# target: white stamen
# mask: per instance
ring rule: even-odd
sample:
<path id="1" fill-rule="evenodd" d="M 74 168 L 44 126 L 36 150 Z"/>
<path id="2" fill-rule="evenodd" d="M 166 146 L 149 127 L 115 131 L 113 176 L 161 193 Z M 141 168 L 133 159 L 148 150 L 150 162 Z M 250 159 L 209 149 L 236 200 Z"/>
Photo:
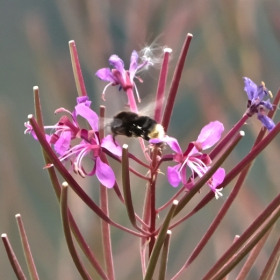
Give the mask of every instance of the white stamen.
<path id="1" fill-rule="evenodd" d="M 220 189 L 215 189 L 215 198 L 218 199 L 218 198 L 223 196 L 222 192 L 221 192 L 223 188 L 218 188 Z"/>
<path id="2" fill-rule="evenodd" d="M 135 83 L 134 84 L 135 90 L 138 102 L 141 103 L 141 101 L 137 87 Z"/>
<path id="3" fill-rule="evenodd" d="M 103 93 L 102 91 L 102 96 L 101 97 L 103 101 L 107 101 L 105 99 L 105 92 L 109 86 L 110 86 L 114 83 L 112 82 L 108 84 L 104 87 Z"/>

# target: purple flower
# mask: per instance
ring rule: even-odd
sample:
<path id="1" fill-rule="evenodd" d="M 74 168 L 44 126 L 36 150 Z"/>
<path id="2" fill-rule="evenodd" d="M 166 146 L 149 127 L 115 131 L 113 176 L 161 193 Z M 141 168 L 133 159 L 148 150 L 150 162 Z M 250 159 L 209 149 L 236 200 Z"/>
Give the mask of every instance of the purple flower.
<path id="1" fill-rule="evenodd" d="M 172 167 L 167 167 L 167 176 L 170 183 L 173 187 L 177 187 L 181 182 L 188 187 L 187 170 L 187 166 L 189 167 L 192 173 L 190 177 L 193 183 L 196 173 L 200 178 L 208 171 L 211 160 L 209 156 L 200 152 L 211 147 L 218 142 L 224 129 L 223 124 L 218 121 L 213 121 L 215 122 L 211 122 L 202 129 L 196 141 L 189 144 L 185 152 L 183 153 L 176 139 L 168 136 L 166 136 L 162 139 L 154 139 L 149 141 L 152 143 L 156 143 L 163 142 L 167 143 L 170 147 L 175 153 L 173 160 L 179 164 Z M 216 187 L 223 182 L 225 175 L 225 171 L 223 168 L 219 168 L 212 177 L 207 183 L 212 190 L 215 194 L 216 198 L 222 195 L 221 190 Z"/>
<path id="2" fill-rule="evenodd" d="M 110 148 L 110 152 L 118 156 L 121 156 L 122 151 L 120 146 L 118 146 L 114 143 L 111 135 L 106 136 L 101 142 L 101 144 L 99 144 L 98 138 L 93 137 L 93 134 L 87 133 L 83 130 L 82 137 L 83 140 L 79 144 L 74 146 L 66 152 L 64 156 L 60 157 L 61 162 L 62 161 L 70 158 L 72 163 L 74 172 L 78 174 L 83 177 L 96 175 L 101 184 L 108 188 L 112 188 L 115 183 L 115 176 L 113 171 L 110 166 L 103 162 L 100 158 L 101 148 Z M 94 163 L 94 165 L 91 171 L 87 172 L 83 166 L 83 158 L 88 155 Z"/>
<path id="3" fill-rule="evenodd" d="M 275 126 L 274 122 L 268 117 L 267 117 L 265 109 L 270 110 L 274 109 L 272 104 L 271 104 L 269 99 L 265 101 L 263 99 L 268 96 L 272 97 L 272 95 L 270 91 L 266 88 L 264 82 L 263 82 L 258 86 L 250 79 L 246 77 L 244 77 L 244 90 L 247 94 L 248 98 L 247 112 L 248 116 L 251 116 L 256 113 L 257 117 L 268 130 L 269 131 L 271 131 Z"/>
<path id="4" fill-rule="evenodd" d="M 69 159 L 73 167 L 74 172 L 79 174 L 81 177 L 96 175 L 99 181 L 108 188 L 112 188 L 115 183 L 115 176 L 110 166 L 103 162 L 100 158 L 101 149 L 104 148 L 108 150 L 116 156 L 121 156 L 122 150 L 120 146 L 116 144 L 111 135 L 109 135 L 100 142 L 98 134 L 98 125 L 99 119 L 97 114 L 90 109 L 91 101 L 89 101 L 88 97 L 78 97 L 75 109 L 72 113 L 64 108 L 60 108 L 56 110 L 56 113 L 60 112 L 69 113 L 70 118 L 65 115 L 61 117 L 58 123 L 53 126 L 48 126 L 44 129 L 51 129 L 56 131 L 50 135 L 46 134 L 46 138 L 49 143 L 52 144 L 61 161 Z M 83 166 L 82 161 L 87 154 L 93 160 L 94 165 L 91 171 L 87 172 Z M 91 128 L 90 131 L 80 127 L 78 121 L 78 116 L 82 117 L 87 121 Z M 36 140 L 38 140 L 31 126 L 27 122 L 25 133 L 31 133 Z M 71 147 L 71 142 L 75 139 L 81 139 L 80 143 Z"/>
<path id="5" fill-rule="evenodd" d="M 96 76 L 102 80 L 109 82 L 109 83 L 104 89 L 102 95 L 102 99 L 105 100 L 105 92 L 108 86 L 112 86 L 119 85 L 121 90 L 123 88 L 125 92 L 129 88 L 133 88 L 135 84 L 134 83 L 134 79 L 137 71 L 150 64 L 149 60 L 144 60 L 142 64 L 138 64 L 138 57 L 139 59 L 138 53 L 134 50 L 131 55 L 130 64 L 129 70 L 125 70 L 123 60 L 116 55 L 111 55 L 109 59 L 109 63 L 114 69 L 106 68 L 101 68 L 96 72 Z M 140 81 L 142 80 L 137 77 Z M 138 98 L 139 100 L 139 95 Z"/>

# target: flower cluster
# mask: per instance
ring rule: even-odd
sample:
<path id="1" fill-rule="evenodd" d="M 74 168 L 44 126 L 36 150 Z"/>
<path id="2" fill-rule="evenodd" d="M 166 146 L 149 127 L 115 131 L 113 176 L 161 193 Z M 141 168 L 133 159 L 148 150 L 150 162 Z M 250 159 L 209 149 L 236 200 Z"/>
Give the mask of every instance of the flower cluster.
<path id="1" fill-rule="evenodd" d="M 103 101 L 108 86 L 118 86 L 127 93 L 130 112 L 122 111 L 116 115 L 110 125 L 112 133 L 106 134 L 102 125 L 105 107 L 100 109 L 100 117 L 90 108 L 91 102 L 87 96 L 76 49 L 74 42 L 69 42 L 76 84 L 80 97 L 77 98 L 77 104 L 72 112 L 64 108 L 59 108 L 54 112 L 64 114 L 55 125 L 43 127 L 48 133 L 42 132 L 39 92 L 34 91 L 37 120 L 30 114 L 25 133 L 31 134 L 35 140 L 39 141 L 44 151 L 46 166 L 60 204 L 62 222 L 68 247 L 77 268 L 83 279 L 91 279 L 90 274 L 82 264 L 73 244 L 78 244 L 101 279 L 115 279 L 110 227 L 115 227 L 140 239 L 140 258 L 143 277 L 135 277 L 148 280 L 155 279 L 154 273 L 158 265 L 159 279 L 165 279 L 171 230 L 185 221 L 207 205 L 214 197 L 218 198 L 222 196 L 222 191 L 236 176 L 240 175 L 235 185 L 200 241 L 181 268 L 171 279 L 176 280 L 193 262 L 212 236 L 234 201 L 245 179 L 254 160 L 259 154 L 276 136 L 280 130 L 280 123 L 275 125 L 272 118 L 280 99 L 280 89 L 272 105 L 265 97 L 272 96 L 263 83 L 258 86 L 248 78 L 244 78 L 245 85 L 244 89 L 248 96 L 247 110 L 236 124 L 222 137 L 224 126 L 220 121 L 213 121 L 203 127 L 196 140 L 188 143 L 182 149 L 178 140 L 167 133 L 180 79 L 182 75 L 183 67 L 192 36 L 188 33 L 172 79 L 172 85 L 167 97 L 165 87 L 170 49 L 165 48 L 155 102 L 154 119 L 139 114 L 134 95 L 135 90 L 139 101 L 140 97 L 134 82 L 134 78 L 143 81 L 135 74 L 153 64 L 153 59 L 149 58 L 150 51 L 146 48 L 141 58 L 136 51 L 132 52 L 129 69 L 125 70 L 124 63 L 115 53 L 109 57 L 109 64 L 114 68 L 101 68 L 96 73 L 97 77 L 110 83 L 104 89 L 102 95 Z M 203 279 L 224 279 L 229 270 L 251 250 L 270 229 L 279 217 L 279 194 L 253 223 L 213 266 Z M 105 271 L 83 237 L 67 203 L 67 191 L 69 185 L 77 195 L 101 220 L 102 244 L 104 251 Z M 240 129 L 248 119 L 255 114 L 263 126 L 250 152 L 226 174 L 223 164 L 238 143 L 245 134 Z M 124 226 L 110 218 L 109 210 L 109 197 L 108 193 L 111 187 L 115 193 L 115 198 L 120 200 L 126 208 L 131 227 Z M 168 162 L 166 178 L 176 193 L 163 204 L 157 207 L 158 179 L 162 162 Z M 98 204 L 85 192 L 69 171 L 84 177 L 95 175 L 100 183 L 100 200 Z M 143 201 L 142 218 L 135 212 L 131 190 L 135 185 L 129 177 L 132 172 L 147 189 Z M 139 137 L 139 143 L 147 161 L 145 162 L 138 157 L 138 150 L 129 150 L 126 144 L 121 148 L 115 139 L 116 135 Z M 202 189 L 207 184 L 211 189 L 190 212 L 185 213 L 186 207 L 190 200 Z M 120 162 L 122 171 L 122 191 L 107 157 Z M 7 242 L 7 237 L 2 235 L 10 259 L 17 275 L 24 275 Z M 53 168 L 48 167 L 54 167 L 65 181 L 60 185 Z M 135 170 L 139 166 L 145 170 L 144 175 Z M 36 275 L 35 265 L 28 261 L 32 271 Z M 268 270 L 274 270 L 276 266 L 272 260 Z M 158 219 L 158 215 L 162 215 L 167 208 L 167 213 L 164 218 Z M 85 156 L 91 164 L 89 171 L 85 161 Z M 22 230 L 22 240 L 27 240 Z M 181 217 L 173 221 L 180 212 Z M 265 137 L 266 128 L 270 132 Z M 131 159 L 135 161 L 134 165 L 130 164 Z M 30 252 L 24 254 L 31 257 Z M 167 100 L 165 107 L 163 100 Z"/>
<path id="2" fill-rule="evenodd" d="M 200 152 L 211 147 L 219 141 L 224 130 L 223 124 L 218 121 L 210 123 L 203 128 L 200 133 L 196 141 L 189 144 L 184 154 L 176 138 L 166 136 L 162 139 L 154 139 L 149 141 L 152 143 L 159 143 L 163 141 L 170 146 L 170 147 L 175 153 L 173 160 L 178 164 L 173 167 L 168 167 L 167 172 L 168 181 L 173 187 L 177 187 L 181 181 L 188 189 L 192 186 L 194 182 L 195 176 L 201 177 L 207 172 L 212 161 L 209 155 Z M 216 198 L 222 197 L 221 190 L 216 187 L 223 182 L 225 175 L 225 170 L 220 167 L 208 182 L 209 186 L 215 194 Z M 191 175 L 189 179 L 188 181 L 187 177 L 187 165 L 191 171 Z M 190 180 L 192 184 L 190 184 L 189 180 Z"/>
<path id="3" fill-rule="evenodd" d="M 99 181 L 108 188 L 112 188 L 115 183 L 115 176 L 111 167 L 100 159 L 100 154 L 103 147 L 108 150 L 113 154 L 117 156 L 121 156 L 121 147 L 114 142 L 111 135 L 109 135 L 100 140 L 98 129 L 99 117 L 94 111 L 90 109 L 91 101 L 89 101 L 88 97 L 77 97 L 77 105 L 72 113 L 64 108 L 60 108 L 56 110 L 56 113 L 64 112 L 69 114 L 70 118 L 65 115 L 61 117 L 58 123 L 52 126 L 46 126 L 45 129 L 50 129 L 55 132 L 46 135 L 46 140 L 51 144 L 52 144 L 61 161 L 65 161 L 69 159 L 75 173 L 78 173 L 81 177 L 96 175 Z M 91 171 L 87 172 L 83 166 L 82 161 L 87 154 L 93 162 L 94 165 Z M 80 116 L 86 120 L 90 127 L 90 129 L 86 129 L 79 126 L 78 120 L 78 116 Z M 29 123 L 25 123 L 26 128 L 25 133 L 31 133 L 33 137 L 37 140 L 37 138 L 32 128 Z M 71 142 L 76 139 L 80 140 L 80 142 L 71 146 Z"/>
<path id="4" fill-rule="evenodd" d="M 99 137 L 98 128 L 99 117 L 90 107 L 91 103 L 87 97 L 78 97 L 76 106 L 72 113 L 64 108 L 57 109 L 54 113 L 68 113 L 70 118 L 65 115 L 61 117 L 58 123 L 53 126 L 46 126 L 45 129 L 50 129 L 55 132 L 46 135 L 47 141 L 52 144 L 61 161 L 70 160 L 74 172 L 83 177 L 88 176 L 96 175 L 99 181 L 108 188 L 114 187 L 115 181 L 115 176 L 111 167 L 100 159 L 100 155 L 102 148 L 106 149 L 116 156 L 120 157 L 122 152 L 120 147 L 110 134 L 100 141 Z M 173 167 L 168 167 L 167 174 L 168 181 L 173 187 L 177 187 L 181 182 L 190 190 L 196 176 L 202 177 L 208 170 L 211 163 L 211 158 L 206 154 L 200 152 L 211 147 L 219 140 L 224 129 L 223 125 L 219 122 L 215 121 L 204 127 L 201 132 L 196 141 L 189 144 L 185 152 L 183 153 L 176 138 L 166 136 L 160 139 L 152 139 L 149 143 L 154 144 L 166 142 L 175 153 L 173 159 L 177 164 Z M 119 75 L 123 78 L 127 76 L 128 72 L 124 70 L 122 60 L 115 55 L 111 55 L 110 62 L 119 70 L 110 72 L 109 68 L 104 68 L 97 71 L 97 76 L 108 79 L 119 76 L 118 82 L 115 78 L 115 84 L 120 83 L 125 90 L 131 82 L 125 82 Z M 217 187 L 223 180 L 225 176 L 225 169 L 219 168 L 208 183 L 217 198 L 222 195 L 220 191 Z M 144 63 L 137 67 L 137 54 L 134 50 L 131 57 L 130 76 L 129 81 L 133 80 L 136 70 L 143 67 Z M 86 171 L 82 164 L 82 160 L 87 154 L 95 164 L 90 172 Z M 78 121 L 77 116 L 83 117 L 88 123 L 91 129 L 80 128 Z M 25 132 L 31 133 L 36 140 L 37 138 L 30 125 L 26 123 L 27 128 Z M 188 181 L 187 178 L 187 166 L 191 169 L 191 175 Z M 80 139 L 80 143 L 71 145 L 74 139 Z"/>
<path id="5" fill-rule="evenodd" d="M 52 144 L 61 161 L 70 160 L 74 172 L 82 176 L 82 177 L 96 175 L 99 181 L 105 186 L 109 188 L 113 187 L 115 183 L 115 176 L 111 167 L 100 159 L 100 155 L 102 148 L 106 149 L 116 156 L 121 157 L 121 147 L 118 145 L 110 134 L 103 139 L 99 139 L 98 127 L 99 117 L 90 107 L 91 103 L 87 97 L 79 97 L 77 100 L 77 105 L 72 113 L 64 108 L 57 109 L 55 113 L 68 113 L 71 118 L 65 115 L 61 117 L 57 125 L 44 127 L 55 131 L 51 134 L 46 134 L 47 141 Z M 205 126 L 201 131 L 196 141 L 189 143 L 184 153 L 177 140 L 167 135 L 160 139 L 154 139 L 150 140 L 150 144 L 166 143 L 175 153 L 172 160 L 177 163 L 175 166 L 169 166 L 167 170 L 167 178 L 172 187 L 177 187 L 181 182 L 189 190 L 194 183 L 196 176 L 202 177 L 208 170 L 212 161 L 208 154 L 201 152 L 211 147 L 219 141 L 224 130 L 224 126 L 218 121 L 214 121 Z M 148 60 L 138 64 L 138 55 L 136 51 L 132 51 L 130 66 L 128 72 L 124 67 L 124 62 L 115 54 L 110 56 L 109 62 L 115 69 L 105 68 L 100 69 L 96 72 L 96 76 L 103 80 L 110 82 L 105 88 L 102 94 L 103 100 L 106 89 L 109 85 L 118 85 L 125 91 L 134 87 L 134 80 L 137 71 L 148 65 Z M 269 100 L 265 101 L 262 99 L 270 95 L 263 82 L 259 87 L 248 78 L 244 77 L 245 86 L 244 89 L 247 93 L 249 100 L 247 114 L 251 116 L 256 113 L 258 118 L 269 131 L 273 129 L 275 125 L 271 119 L 265 113 L 264 107 L 270 111 L 273 107 Z M 222 195 L 221 189 L 217 188 L 223 181 L 225 176 L 225 169 L 219 168 L 207 183 L 217 198 Z M 94 163 L 92 170 L 88 173 L 82 165 L 82 160 L 88 154 Z M 78 123 L 77 116 L 81 116 L 88 122 L 90 129 L 81 128 Z M 28 122 L 26 132 L 31 133 L 36 140 L 37 138 Z M 76 138 L 80 139 L 79 143 L 72 146 L 71 143 Z M 191 171 L 191 175 L 187 176 L 187 166 Z"/>

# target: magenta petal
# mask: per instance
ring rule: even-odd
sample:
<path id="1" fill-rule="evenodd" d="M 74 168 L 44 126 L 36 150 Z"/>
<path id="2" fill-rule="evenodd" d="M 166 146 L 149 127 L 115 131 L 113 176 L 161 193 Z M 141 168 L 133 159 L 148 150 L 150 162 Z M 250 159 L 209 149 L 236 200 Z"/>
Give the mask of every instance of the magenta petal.
<path id="1" fill-rule="evenodd" d="M 48 143 L 50 143 L 51 136 L 47 134 L 45 134 L 45 137 Z M 37 137 L 36 134 L 35 136 Z M 35 134 L 35 133 L 34 132 L 34 134 Z M 36 140 L 37 140 L 37 139 L 36 138 Z"/>
<path id="2" fill-rule="evenodd" d="M 131 55 L 130 64 L 129 72 L 130 76 L 130 80 L 133 81 L 135 74 L 138 68 L 138 57 L 139 57 L 137 52 L 134 50 Z"/>
<path id="3" fill-rule="evenodd" d="M 118 144 L 114 142 L 112 135 L 108 135 L 102 140 L 101 145 L 101 147 L 103 147 L 112 153 L 117 156 L 121 156 L 122 154 L 122 149 Z"/>
<path id="4" fill-rule="evenodd" d="M 177 153 L 183 154 L 182 153 L 182 151 L 177 140 L 178 139 L 176 139 L 172 137 L 168 137 L 170 136 L 167 136 L 167 135 L 160 139 L 158 138 L 151 139 L 149 142 L 152 144 L 156 144 L 164 142 L 169 145 L 171 149 Z"/>
<path id="5" fill-rule="evenodd" d="M 124 67 L 124 63 L 122 59 L 120 59 L 117 55 L 113 54 L 115 55 L 111 55 L 109 59 L 109 63 L 123 75 L 125 71 Z"/>
<path id="6" fill-rule="evenodd" d="M 115 176 L 113 171 L 110 166 L 102 162 L 100 158 L 98 156 L 96 159 L 96 175 L 101 184 L 108 188 L 112 188 L 114 186 L 115 182 Z"/>
<path id="7" fill-rule="evenodd" d="M 91 103 L 91 101 L 90 101 L 88 96 L 80 96 L 76 98 L 77 104 L 81 104 L 82 103 L 88 107 L 90 107 Z"/>
<path id="8" fill-rule="evenodd" d="M 118 82 L 117 81 L 115 77 L 112 73 L 110 69 L 111 68 L 101 68 L 103 69 L 99 69 L 95 74 L 99 79 L 110 82 L 114 83 Z"/>
<path id="9" fill-rule="evenodd" d="M 219 141 L 221 137 L 222 132 L 224 131 L 224 127 L 222 123 L 218 121 L 213 121 L 215 122 L 211 122 L 202 129 L 197 139 L 197 142 L 200 142 L 203 150 L 207 149 L 211 147 Z"/>
<path id="10" fill-rule="evenodd" d="M 178 173 L 178 170 L 180 166 L 181 165 L 177 165 L 173 167 L 168 167 L 167 170 L 167 175 L 169 183 L 174 187 L 176 187 L 180 184 L 181 180 L 181 175 L 179 171 Z"/>
<path id="11" fill-rule="evenodd" d="M 213 189 L 216 189 L 223 181 L 225 177 L 225 169 L 221 168 L 218 168 L 217 170 L 212 177 L 212 179 L 211 186 L 209 186 Z"/>
<path id="12" fill-rule="evenodd" d="M 76 115 L 80 115 L 81 116 L 87 120 L 91 127 L 94 131 L 98 131 L 98 123 L 99 119 L 97 114 L 92 110 L 88 107 L 82 103 L 75 106 L 75 111 Z"/>
<path id="13" fill-rule="evenodd" d="M 58 139 L 54 145 L 54 148 L 58 155 L 59 154 L 61 156 L 65 154 L 65 152 L 69 149 L 71 140 L 71 132 L 69 131 L 65 131 L 61 133 Z"/>
<path id="14" fill-rule="evenodd" d="M 174 137 L 165 136 L 163 140 L 164 140 L 164 142 L 168 144 L 172 150 L 178 153 L 182 154 L 182 151 L 178 142 L 177 139 L 173 138 Z"/>

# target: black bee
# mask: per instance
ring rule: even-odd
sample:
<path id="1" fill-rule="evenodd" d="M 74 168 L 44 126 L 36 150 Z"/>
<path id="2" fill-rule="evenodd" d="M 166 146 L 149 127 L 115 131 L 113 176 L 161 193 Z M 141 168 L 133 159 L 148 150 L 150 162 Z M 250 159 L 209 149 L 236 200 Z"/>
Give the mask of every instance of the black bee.
<path id="1" fill-rule="evenodd" d="M 109 124 L 114 138 L 118 135 L 124 135 L 128 137 L 140 137 L 148 141 L 154 138 L 162 138 L 165 134 L 163 126 L 159 124 L 151 118 L 147 116 L 141 116 L 136 113 L 127 111 L 123 111 L 115 115 L 113 121 Z"/>

